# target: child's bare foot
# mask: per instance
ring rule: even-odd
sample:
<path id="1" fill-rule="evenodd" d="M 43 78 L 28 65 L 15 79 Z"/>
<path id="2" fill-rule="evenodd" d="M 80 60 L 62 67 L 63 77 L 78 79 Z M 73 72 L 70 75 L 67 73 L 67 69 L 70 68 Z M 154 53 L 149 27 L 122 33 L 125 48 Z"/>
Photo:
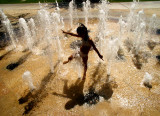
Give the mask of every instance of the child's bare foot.
<path id="1" fill-rule="evenodd" d="M 70 61 L 64 61 L 63 64 L 66 64 Z"/>

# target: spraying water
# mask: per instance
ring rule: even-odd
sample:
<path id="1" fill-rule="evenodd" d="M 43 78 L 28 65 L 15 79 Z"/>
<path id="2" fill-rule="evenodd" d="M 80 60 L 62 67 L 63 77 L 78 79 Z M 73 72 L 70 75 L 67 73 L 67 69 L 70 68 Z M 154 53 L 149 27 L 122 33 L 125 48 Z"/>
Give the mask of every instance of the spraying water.
<path id="1" fill-rule="evenodd" d="M 54 28 L 55 26 L 54 31 L 54 37 L 56 40 L 57 45 L 56 43 L 57 49 L 56 50 L 58 54 L 58 58 L 61 59 L 63 56 L 63 51 L 59 36 L 59 32 L 60 28 L 64 27 L 62 26 L 63 27 L 59 26 L 64 23 L 62 23 L 63 21 L 63 20 L 60 16 L 60 14 L 56 13 L 52 13 L 51 15 L 53 23 Z"/>
<path id="2" fill-rule="evenodd" d="M 73 0 L 69 3 L 69 12 L 70 24 L 71 29 L 73 26 L 73 15 L 74 5 Z"/>
<path id="3" fill-rule="evenodd" d="M 149 88 L 152 88 L 151 82 L 153 78 L 148 72 L 145 72 L 144 78 L 143 79 L 141 83 L 141 86 L 143 84 L 145 86 Z"/>
<path id="4" fill-rule="evenodd" d="M 136 50 L 136 54 L 139 54 L 137 53 L 141 50 L 143 43 L 144 45 L 145 39 L 144 34 L 146 27 L 144 16 L 144 13 L 142 9 L 141 11 L 139 11 L 137 15 L 135 27 L 134 36 L 134 46 Z"/>
<path id="5" fill-rule="evenodd" d="M 108 10 L 109 12 L 107 1 L 106 0 L 102 0 L 102 2 L 99 7 L 99 18 L 98 31 L 99 45 L 100 52 L 103 53 L 102 49 L 104 46 L 104 44 L 105 38 L 108 32 L 107 29 L 107 21 L 106 23 L 108 16 Z"/>
<path id="6" fill-rule="evenodd" d="M 40 28 L 39 28 L 41 36 L 43 41 L 40 41 L 46 43 L 48 47 L 46 50 L 47 55 L 49 59 L 50 69 L 51 67 L 51 72 L 54 72 L 53 65 L 53 55 L 54 51 L 53 48 L 57 48 L 54 50 L 56 51 L 58 55 L 58 59 L 61 59 L 63 56 L 63 50 L 62 45 L 60 40 L 59 31 L 61 29 L 64 27 L 63 16 L 62 18 L 60 14 L 60 10 L 57 0 L 56 3 L 56 11 L 51 13 L 39 3 L 40 5 L 40 9 L 38 12 L 38 19 Z M 108 6 L 108 1 L 106 0 L 102 0 L 99 9 L 99 14 L 98 18 L 99 18 L 98 30 L 99 44 L 100 52 L 105 54 L 105 56 L 109 63 L 108 64 L 108 73 L 110 73 L 111 61 L 113 61 L 117 54 L 117 52 L 120 46 L 120 42 L 122 41 L 123 26 L 125 25 L 125 21 L 124 23 L 122 15 L 119 20 L 120 29 L 119 34 L 119 40 L 118 38 L 107 41 L 106 38 L 108 32 L 107 28 L 108 14 L 109 9 Z M 145 24 L 144 14 L 143 10 L 142 10 L 137 13 L 135 11 L 137 4 L 136 0 L 134 0 L 131 6 L 130 11 L 127 22 L 128 25 L 127 30 L 134 35 L 133 38 L 134 48 L 136 48 L 136 55 L 141 50 L 142 46 L 145 41 L 144 39 L 145 35 L 146 23 Z M 34 44 L 37 40 L 37 28 L 33 19 L 31 18 L 28 23 L 22 18 L 20 18 L 19 21 L 22 30 L 27 43 L 28 49 L 32 50 Z M 88 0 L 85 2 L 83 2 L 83 8 L 85 19 L 85 24 L 87 27 L 88 23 L 89 11 L 91 6 L 90 5 L 90 1 Z M 70 25 L 72 28 L 73 24 L 74 2 L 73 0 L 72 0 L 69 4 L 69 9 Z M 156 16 L 157 15 L 153 15 L 151 19 L 149 29 L 150 33 L 152 28 L 155 28 Z M 7 18 L 2 11 L 1 14 L 4 20 L 8 19 Z M 76 68 L 79 70 L 76 72 L 81 72 L 80 68 Z M 80 67 L 80 66 L 77 62 L 77 67 Z M 107 49 L 106 47 L 107 44 Z M 101 48 L 106 48 L 104 49 Z"/>
<path id="7" fill-rule="evenodd" d="M 43 36 L 43 40 L 47 45 L 46 54 L 47 52 L 46 56 L 47 55 L 50 67 L 52 73 L 54 72 L 53 63 L 53 59 L 52 61 L 53 57 L 53 52 L 52 48 L 53 44 L 51 43 L 53 43 L 52 38 L 53 38 L 53 34 L 52 31 L 53 33 L 52 25 L 53 27 L 52 22 L 51 16 L 49 12 L 43 8 L 42 9 L 38 11 L 38 16 L 40 20 L 39 21 L 40 24 L 42 24 L 41 27 Z"/>
<path id="8" fill-rule="evenodd" d="M 108 3 L 110 2 L 107 0 L 101 0 L 101 3 L 99 7 L 99 10 L 103 10 L 105 13 L 105 18 L 107 21 L 109 9 Z"/>
<path id="9" fill-rule="evenodd" d="M 60 15 L 58 11 L 58 8 L 57 8 L 56 12 L 51 12 L 53 13 L 48 12 L 46 9 L 42 8 L 42 9 L 38 11 L 39 22 L 41 26 L 44 41 L 43 39 L 43 41 L 47 43 L 48 49 L 47 47 L 47 52 L 46 52 L 49 59 L 49 63 L 51 68 L 51 72 L 53 72 L 53 65 L 52 61 L 53 57 L 53 49 L 52 51 L 53 46 L 56 46 L 56 49 L 55 49 L 58 55 L 58 59 L 60 59 L 63 55 L 63 51 L 61 45 L 61 43 L 59 39 L 59 32 L 60 28 L 63 28 L 64 26 L 63 18 Z M 58 7 L 58 3 L 57 2 L 57 7 Z M 53 41 L 55 40 L 56 42 Z"/>
<path id="10" fill-rule="evenodd" d="M 76 65 L 75 63 L 76 69 L 78 71 L 76 71 L 78 75 L 78 79 L 79 78 L 83 77 L 81 76 L 82 72 L 82 63 L 80 55 L 81 54 L 76 54 L 79 55 L 75 57 L 77 57 L 76 60 Z M 77 53 L 80 51 L 80 48 L 77 47 L 76 50 Z"/>
<path id="11" fill-rule="evenodd" d="M 27 83 L 31 92 L 32 91 L 37 88 L 33 85 L 32 76 L 30 72 L 31 71 L 27 71 L 23 73 L 25 74 L 22 75 L 22 77 L 25 83 Z"/>
<path id="12" fill-rule="evenodd" d="M 35 43 L 37 40 L 37 35 L 36 31 L 37 31 L 34 20 L 35 19 L 31 18 L 28 23 L 29 27 L 31 31 L 31 35 L 33 39 L 33 43 Z"/>
<path id="13" fill-rule="evenodd" d="M 119 19 L 119 23 L 118 21 L 119 25 L 119 28 L 120 26 L 119 31 L 119 39 L 121 43 L 122 40 L 122 35 L 124 34 L 125 30 L 126 24 L 123 19 L 122 14 Z"/>
<path id="14" fill-rule="evenodd" d="M 39 26 L 40 24 L 41 36 L 42 36 L 41 40 L 45 40 L 43 41 L 48 43 L 46 44 L 51 43 L 51 39 L 50 41 L 51 38 L 51 34 L 52 30 L 51 25 L 50 13 L 46 10 L 43 8 L 38 11 L 38 12 Z"/>
<path id="15" fill-rule="evenodd" d="M 85 18 L 85 24 L 87 27 L 88 23 L 89 11 L 91 7 L 90 5 L 90 1 L 88 0 L 85 2 L 83 2 L 83 10 Z"/>
<path id="16" fill-rule="evenodd" d="M 60 13 L 60 10 L 59 5 L 57 1 L 57 0 L 56 1 L 56 7 L 55 12 Z"/>
<path id="17" fill-rule="evenodd" d="M 136 0 L 133 0 L 133 1 L 131 5 L 129 14 L 127 20 L 127 29 L 129 34 L 130 32 L 131 31 L 133 27 L 136 22 L 135 20 L 136 14 L 136 10 L 137 4 Z"/>
<path id="18" fill-rule="evenodd" d="M 7 33 L 8 33 L 12 43 L 13 47 L 16 48 L 16 44 L 18 41 L 16 38 L 15 34 L 14 33 L 13 28 L 11 24 L 9 19 L 7 17 L 0 8 L 0 14 L 2 17 L 2 22 L 4 25 Z"/>
<path id="19" fill-rule="evenodd" d="M 108 42 L 106 39 L 106 44 L 108 44 L 107 47 L 107 49 L 105 49 L 105 56 L 108 62 L 107 67 L 107 74 L 110 75 L 111 71 L 111 62 L 116 58 L 118 50 L 119 50 L 119 39 L 117 38 L 113 39 L 111 38 Z"/>
<path id="20" fill-rule="evenodd" d="M 156 32 L 157 23 L 156 25 L 157 19 L 155 18 L 157 18 L 156 14 L 153 14 L 151 18 L 150 19 L 148 31 L 150 35 L 149 34 L 149 39 L 152 39 L 152 36 L 151 35 L 156 33 L 155 30 Z"/>
<path id="21" fill-rule="evenodd" d="M 24 18 L 20 18 L 19 21 L 20 29 L 21 27 L 24 32 L 24 37 L 27 43 L 27 46 L 31 52 L 33 47 L 34 42 L 32 38 L 30 30 L 27 23 L 26 22 Z"/>
<path id="22" fill-rule="evenodd" d="M 100 51 L 102 54 L 103 42 L 104 41 L 106 34 L 106 29 L 107 25 L 106 27 L 105 13 L 103 10 L 98 11 L 100 12 L 100 16 L 99 27 L 99 35 L 98 33 L 99 41 L 99 45 Z"/>
<path id="23" fill-rule="evenodd" d="M 145 37 L 144 36 L 146 25 L 144 22 L 140 24 L 139 32 L 141 32 L 138 36 L 137 34 L 138 39 L 137 37 L 136 46 L 136 54 L 139 54 L 137 53 L 141 50 L 143 43 L 144 45 L 145 40 L 144 42 Z"/>

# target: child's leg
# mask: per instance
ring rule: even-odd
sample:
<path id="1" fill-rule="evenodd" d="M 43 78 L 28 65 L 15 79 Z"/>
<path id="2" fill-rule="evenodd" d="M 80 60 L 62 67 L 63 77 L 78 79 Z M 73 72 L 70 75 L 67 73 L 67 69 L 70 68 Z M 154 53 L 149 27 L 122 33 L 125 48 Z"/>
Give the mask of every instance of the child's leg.
<path id="1" fill-rule="evenodd" d="M 78 57 L 79 53 L 80 52 L 77 52 L 73 53 L 70 57 L 69 55 L 68 60 L 63 62 L 63 64 L 65 64 L 69 62 L 75 58 Z"/>
<path id="2" fill-rule="evenodd" d="M 84 68 L 83 79 L 84 81 L 86 77 L 87 67 L 88 56 L 84 56 L 86 57 L 82 57 Z"/>
<path id="3" fill-rule="evenodd" d="M 63 64 L 67 64 L 69 62 L 74 58 L 72 54 L 71 56 L 68 57 L 68 60 L 63 62 Z"/>

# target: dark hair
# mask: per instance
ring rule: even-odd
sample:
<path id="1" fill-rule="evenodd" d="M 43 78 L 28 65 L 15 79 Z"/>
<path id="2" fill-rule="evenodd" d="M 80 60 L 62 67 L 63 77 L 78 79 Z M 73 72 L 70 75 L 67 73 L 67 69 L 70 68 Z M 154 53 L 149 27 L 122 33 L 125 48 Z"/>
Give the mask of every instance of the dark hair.
<path id="1" fill-rule="evenodd" d="M 86 41 L 89 39 L 87 27 L 83 24 L 82 23 L 78 23 L 81 25 L 77 28 L 77 31 L 78 35 L 84 35 L 86 36 L 82 39 Z"/>
<path id="2" fill-rule="evenodd" d="M 78 36 L 79 35 L 86 34 L 84 35 L 88 36 L 88 31 L 84 24 L 80 23 L 80 25 L 77 29 Z"/>

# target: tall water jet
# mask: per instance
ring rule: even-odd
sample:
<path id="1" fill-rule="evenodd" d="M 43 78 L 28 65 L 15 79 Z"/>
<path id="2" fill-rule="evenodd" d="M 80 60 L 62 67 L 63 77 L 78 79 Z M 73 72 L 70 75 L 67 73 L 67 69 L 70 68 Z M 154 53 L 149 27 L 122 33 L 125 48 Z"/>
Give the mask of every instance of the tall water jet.
<path id="1" fill-rule="evenodd" d="M 101 0 L 101 3 L 99 7 L 99 10 L 103 10 L 105 13 L 105 18 L 107 21 L 109 9 L 108 3 L 110 2 L 107 0 Z"/>
<path id="2" fill-rule="evenodd" d="M 136 54 L 138 54 L 138 53 L 142 47 L 143 43 L 144 45 L 145 39 L 144 35 L 146 27 L 144 16 L 144 13 L 142 9 L 141 11 L 139 11 L 136 19 L 137 23 L 135 25 L 134 33 L 135 37 L 134 35 L 135 39 L 134 37 L 134 46 L 136 50 Z"/>
<path id="3" fill-rule="evenodd" d="M 121 37 L 125 34 L 123 33 L 126 32 L 126 25 L 127 25 L 123 19 L 122 14 L 119 19 L 119 23 L 118 21 L 119 27 L 119 33 L 118 40 L 119 44 L 118 57 L 119 59 L 123 59 L 124 61 L 124 52 L 123 52 L 125 49 L 123 45 L 124 40 L 124 36 L 123 38 Z"/>
<path id="4" fill-rule="evenodd" d="M 59 13 L 60 10 L 59 5 L 57 1 L 57 0 L 56 1 L 56 11 Z"/>
<path id="5" fill-rule="evenodd" d="M 0 14 L 2 18 L 2 22 L 5 27 L 6 31 L 8 34 L 11 40 L 11 42 L 14 48 L 16 48 L 16 43 L 17 45 L 18 40 L 17 40 L 13 30 L 13 28 L 11 24 L 9 19 L 7 17 L 0 8 Z"/>
<path id="6" fill-rule="evenodd" d="M 156 32 L 157 23 L 157 19 L 156 16 L 157 18 L 156 14 L 153 14 L 151 18 L 150 19 L 149 26 L 148 27 L 149 39 L 152 39 L 152 34 L 155 34 Z"/>
<path id="7" fill-rule="evenodd" d="M 27 45 L 27 46 L 31 52 L 33 47 L 34 42 L 32 38 L 30 30 L 27 23 L 26 22 L 24 18 L 20 18 L 19 21 L 19 23 L 20 29 L 21 27 L 24 32 L 22 33 L 24 33 L 24 37 L 26 41 Z"/>
<path id="8" fill-rule="evenodd" d="M 127 27 L 129 35 L 128 36 L 132 46 L 131 48 L 134 52 L 135 54 L 139 54 L 138 53 L 143 46 L 141 45 L 144 45 L 145 41 L 145 36 L 144 34 L 146 27 L 144 12 L 143 10 L 142 10 L 137 13 L 135 13 L 136 2 L 133 2 L 132 6 L 130 6 L 134 8 L 131 8 L 129 17 L 128 18 L 127 23 Z"/>
<path id="9" fill-rule="evenodd" d="M 24 72 L 24 74 L 22 76 L 23 79 L 26 84 L 28 84 L 30 91 L 33 91 L 35 88 L 36 90 L 36 88 L 33 83 L 32 78 L 31 72 L 29 71 L 28 71 Z"/>
<path id="10" fill-rule="evenodd" d="M 135 20 L 136 14 L 136 10 L 137 4 L 136 0 L 133 0 L 132 4 L 131 5 L 129 14 L 127 20 L 127 28 L 129 35 L 130 38 L 130 32 L 132 29 L 132 28 L 136 22 Z"/>
<path id="11" fill-rule="evenodd" d="M 140 25 L 140 29 L 139 30 L 140 34 L 136 36 L 138 37 L 136 43 L 136 54 L 138 54 L 138 53 L 141 49 L 145 41 L 144 39 L 146 38 L 144 36 L 146 25 L 143 21 Z"/>
<path id="12" fill-rule="evenodd" d="M 50 14 L 46 9 L 42 8 L 38 11 L 38 16 L 37 16 L 39 20 L 37 21 L 39 21 L 41 36 L 43 37 L 40 39 L 45 41 L 43 42 L 51 43 L 50 39 L 52 38 L 50 38 L 52 29 L 51 27 L 51 23 Z"/>
<path id="13" fill-rule="evenodd" d="M 120 41 L 122 41 L 121 38 L 122 40 L 122 35 L 124 31 L 123 30 L 125 26 L 125 22 L 123 20 L 122 14 L 119 19 L 119 23 L 118 21 L 119 27 L 119 37 Z"/>
<path id="14" fill-rule="evenodd" d="M 108 32 L 107 29 L 107 23 L 106 22 L 108 18 L 108 10 L 109 12 L 108 5 L 108 1 L 104 0 L 100 1 L 102 2 L 99 7 L 99 18 L 98 31 L 99 45 L 100 52 L 103 54 L 102 47 L 103 49 L 104 45 L 105 38 Z"/>
<path id="15" fill-rule="evenodd" d="M 33 39 L 33 43 L 37 42 L 37 32 L 36 34 L 37 29 L 33 18 L 31 18 L 28 22 L 29 27 L 31 31 L 31 35 Z"/>
<path id="16" fill-rule="evenodd" d="M 61 27 L 62 26 L 60 26 L 63 21 L 63 20 L 60 16 L 60 14 L 56 13 L 51 13 L 51 17 L 53 22 L 52 21 L 54 28 L 55 26 L 54 31 L 54 38 L 56 39 L 56 43 L 57 49 L 56 50 L 58 54 L 58 59 L 60 60 L 63 56 L 63 51 L 59 36 L 59 31 Z"/>
<path id="17" fill-rule="evenodd" d="M 69 12 L 70 24 L 71 29 L 73 26 L 73 15 L 74 5 L 73 0 L 69 3 Z"/>
<path id="18" fill-rule="evenodd" d="M 119 49 L 119 42 L 118 38 L 113 39 L 111 38 L 108 42 L 106 39 L 105 44 L 107 44 L 107 48 L 106 48 L 104 53 L 106 53 L 104 55 L 106 58 L 108 62 L 107 67 L 107 75 L 110 75 L 111 71 L 111 62 L 114 61 L 117 55 L 117 53 Z"/>
<path id="19" fill-rule="evenodd" d="M 50 12 L 48 12 L 45 8 L 41 8 L 38 12 L 38 18 L 40 19 L 39 22 L 40 23 L 42 32 L 41 32 L 43 35 L 42 34 L 43 38 L 43 43 L 46 43 L 47 45 L 46 54 L 48 58 L 48 60 L 52 74 L 54 72 L 53 63 L 53 51 L 54 53 L 53 48 L 53 36 L 54 38 L 56 31 L 55 33 L 55 29 L 56 28 L 55 26 L 54 23 L 55 23 L 52 17 L 52 13 L 51 15 Z M 54 26 L 55 28 L 54 27 L 53 29 Z"/>
<path id="20" fill-rule="evenodd" d="M 106 26 L 105 13 L 103 10 L 98 11 L 100 12 L 100 19 L 98 27 L 99 29 L 98 38 L 99 36 L 99 45 L 100 51 L 102 54 L 103 42 L 105 40 L 106 32 Z"/>
<path id="21" fill-rule="evenodd" d="M 88 0 L 85 2 L 83 2 L 83 10 L 85 18 L 85 24 L 87 27 L 88 23 L 89 11 L 91 7 L 90 5 L 90 1 Z"/>

